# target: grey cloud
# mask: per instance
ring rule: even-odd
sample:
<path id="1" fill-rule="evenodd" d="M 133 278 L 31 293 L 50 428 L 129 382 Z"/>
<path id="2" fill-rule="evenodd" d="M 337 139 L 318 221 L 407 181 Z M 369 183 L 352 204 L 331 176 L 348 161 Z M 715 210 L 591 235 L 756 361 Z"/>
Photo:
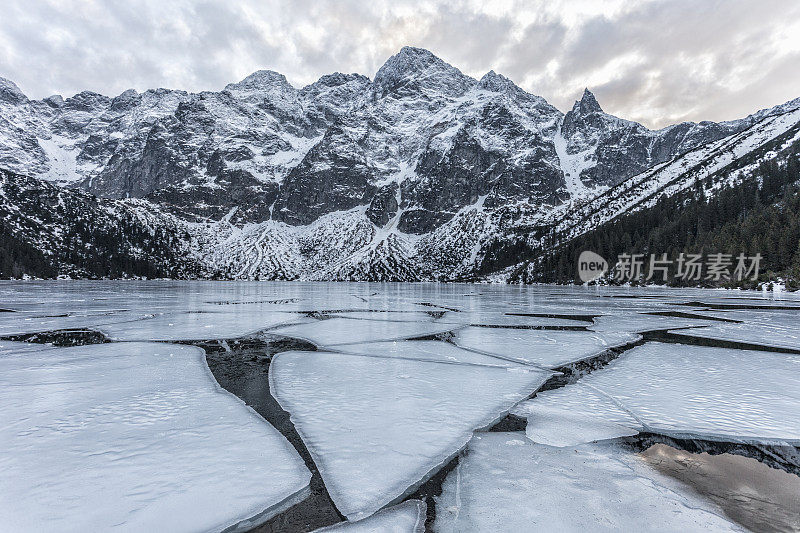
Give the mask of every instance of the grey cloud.
<path id="1" fill-rule="evenodd" d="M 780 45 L 775 39 L 800 19 L 800 4 L 790 0 L 730 1 L 642 0 L 623 4 L 623 9 L 592 14 L 569 3 L 518 0 L 511 9 L 501 14 L 466 1 L 308 0 L 175 1 L 138 0 L 84 3 L 7 0 L 0 23 L 0 75 L 13 80 L 31 97 L 40 98 L 56 92 L 67 96 L 84 89 L 115 95 L 131 86 L 140 90 L 161 86 L 191 90 L 216 90 L 261 68 L 282 72 L 298 87 L 332 71 L 357 72 L 372 76 L 385 59 L 407 44 L 428 48 L 460 69 L 477 77 L 492 68 L 563 109 L 567 109 L 588 84 L 606 111 L 656 127 L 680 120 L 730 119 L 800 96 L 800 42 Z"/>
<path id="2" fill-rule="evenodd" d="M 734 118 L 768 104 L 753 100 L 746 109 L 736 105 L 728 105 L 726 116 L 719 116 L 718 100 L 738 101 L 736 95 L 748 84 L 758 82 L 773 63 L 784 60 L 770 43 L 773 31 L 787 19 L 787 8 L 797 13 L 798 8 L 787 3 L 733 1 L 724 3 L 673 1 L 643 4 L 616 21 L 600 18 L 590 20 L 579 32 L 578 36 L 565 51 L 561 70 L 553 84 L 566 85 L 626 54 L 635 53 L 642 61 L 631 66 L 621 68 L 613 78 L 595 88 L 601 103 L 605 101 L 607 110 L 653 125 L 664 125 L 679 118 L 699 120 Z M 800 95 L 800 88 L 795 83 L 791 89 Z M 735 71 L 744 82 L 731 78 Z"/>
<path id="3" fill-rule="evenodd" d="M 435 50 L 440 50 L 443 55 L 457 67 L 483 73 L 496 68 L 499 61 L 499 55 L 507 42 L 509 33 L 513 26 L 513 21 L 506 18 L 497 18 L 481 13 L 469 13 L 455 8 L 450 4 L 446 4 L 437 11 L 435 20 L 421 40 Z"/>

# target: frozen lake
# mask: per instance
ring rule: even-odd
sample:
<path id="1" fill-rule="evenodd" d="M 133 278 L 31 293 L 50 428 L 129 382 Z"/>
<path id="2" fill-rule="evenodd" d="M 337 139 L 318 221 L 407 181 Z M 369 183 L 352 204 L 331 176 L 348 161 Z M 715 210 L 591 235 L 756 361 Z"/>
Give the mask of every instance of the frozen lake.
<path id="1" fill-rule="evenodd" d="M 0 282 L 0 469 L 9 474 L 0 478 L 0 530 L 310 531 L 325 527 L 353 531 L 644 530 L 667 522 L 681 529 L 745 530 L 753 525 L 725 499 L 732 477 L 754 470 L 752 464 L 729 460 L 715 487 L 663 471 L 645 451 L 655 442 L 681 454 L 738 454 L 766 469 L 757 486 L 777 489 L 760 495 L 781 519 L 765 531 L 800 523 L 800 500 L 791 499 L 800 468 L 800 294 L 709 290 L 484 285 L 263 282 L 67 281 L 59 282 Z"/>

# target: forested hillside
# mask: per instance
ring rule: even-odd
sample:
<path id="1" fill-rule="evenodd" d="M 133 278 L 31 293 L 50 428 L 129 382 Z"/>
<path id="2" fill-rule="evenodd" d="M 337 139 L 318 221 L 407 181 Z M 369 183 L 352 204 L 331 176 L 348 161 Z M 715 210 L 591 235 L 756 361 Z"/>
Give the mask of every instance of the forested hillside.
<path id="1" fill-rule="evenodd" d="M 783 280 L 788 288 L 800 288 L 800 165 L 796 148 L 783 164 L 773 160 L 763 163 L 749 176 L 739 183 L 709 194 L 710 183 L 697 181 L 694 188 L 674 196 L 660 199 L 654 206 L 615 219 L 561 246 L 557 245 L 554 252 L 537 255 L 530 262 L 535 268 L 519 269 L 516 280 L 524 282 L 574 282 L 577 276 L 577 258 L 583 250 L 592 250 L 601 255 L 613 266 L 620 254 L 666 254 L 673 259 L 680 253 L 712 253 L 762 255 L 759 280 L 725 281 L 702 280 L 701 284 L 752 287 L 761 282 Z M 671 279 L 671 285 L 692 284 L 677 279 Z M 603 281 L 613 282 L 609 274 Z"/>

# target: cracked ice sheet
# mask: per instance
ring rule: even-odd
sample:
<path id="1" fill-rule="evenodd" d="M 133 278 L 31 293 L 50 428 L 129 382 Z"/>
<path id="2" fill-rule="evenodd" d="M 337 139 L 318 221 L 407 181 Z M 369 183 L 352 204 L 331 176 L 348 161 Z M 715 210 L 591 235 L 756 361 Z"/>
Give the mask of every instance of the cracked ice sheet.
<path id="1" fill-rule="evenodd" d="M 148 317 L 143 313 L 139 313 L 123 311 L 111 311 L 105 312 L 70 314 L 66 316 L 55 316 L 55 312 L 48 316 L 41 313 L 20 312 L 16 313 L 4 313 L 0 318 L 0 336 L 37 333 L 62 329 L 95 329 L 101 325 L 117 322 L 127 322 Z"/>
<path id="2" fill-rule="evenodd" d="M 586 386 L 578 384 L 547 391 L 538 392 L 535 398 L 521 403 L 511 411 L 515 415 L 527 418 L 526 435 L 533 442 L 558 447 L 573 446 L 584 443 L 635 435 L 644 429 L 639 422 L 607 396 Z"/>
<path id="3" fill-rule="evenodd" d="M 740 323 L 729 323 L 717 322 L 707 327 L 688 329 L 669 332 L 679 335 L 768 346 L 800 350 L 800 315 L 790 310 L 791 314 L 773 313 L 768 314 L 760 313 L 747 317 L 747 313 L 741 313 L 733 315 L 725 315 L 733 319 L 741 319 L 746 321 Z"/>
<path id="4" fill-rule="evenodd" d="M 336 313 L 331 314 L 330 316 L 352 319 L 385 321 L 417 322 L 430 322 L 434 320 L 433 317 L 424 312 L 413 311 L 409 312 L 383 311 L 355 311 Z"/>
<path id="5" fill-rule="evenodd" d="M 641 336 L 627 332 L 556 331 L 538 330 L 504 329 L 477 327 L 466 327 L 455 332 L 455 344 L 461 347 L 498 355 L 507 359 L 549 368 L 554 368 L 594 356 L 606 350 L 639 340 Z"/>
<path id="6" fill-rule="evenodd" d="M 638 314 L 607 315 L 594 318 L 594 324 L 589 327 L 590 330 L 601 332 L 633 332 L 638 333 L 653 330 L 660 330 L 711 325 L 721 323 L 718 321 L 697 319 L 656 315 Z"/>
<path id="7" fill-rule="evenodd" d="M 797 324 L 798 317 L 800 317 L 800 313 L 794 310 L 777 309 L 773 310 L 708 310 L 702 311 L 702 314 L 713 317 L 742 322 L 767 323 L 771 323 L 788 326 Z"/>
<path id="8" fill-rule="evenodd" d="M 291 418 L 313 457 L 334 503 L 344 515 L 353 520 L 365 517 L 398 500 L 442 466 L 467 443 L 475 429 L 487 427 L 500 418 L 516 403 L 527 397 L 546 381 L 550 373 L 530 368 L 496 368 L 481 366 L 440 364 L 431 362 L 368 357 L 327 352 L 283 352 L 275 355 L 269 370 L 270 390 Z"/>
<path id="9" fill-rule="evenodd" d="M 456 327 L 451 324 L 437 324 L 429 321 L 417 322 L 367 320 L 340 318 L 333 318 L 302 324 L 276 328 L 272 333 L 308 340 L 318 346 L 331 346 L 367 342 L 384 341 L 430 335 L 449 331 Z"/>
<path id="10" fill-rule="evenodd" d="M 225 312 L 200 312 L 165 314 L 129 322 L 100 325 L 96 328 L 113 340 L 128 341 L 196 340 L 215 339 L 228 339 L 242 336 L 279 325 L 302 320 L 297 314 L 278 312 L 266 312 L 254 313 L 245 311 L 237 312 L 229 310 Z"/>
<path id="11" fill-rule="evenodd" d="M 52 349 L 52 346 L 44 344 L 35 344 L 23 342 L 5 341 L 0 340 L 0 357 L 7 356 L 17 356 L 31 352 L 35 352 Z"/>
<path id="12" fill-rule="evenodd" d="M 746 531 L 728 519 L 717 505 L 696 495 L 679 482 L 657 472 L 632 453 L 608 443 L 568 448 L 557 448 L 531 443 L 518 433 L 483 433 L 475 436 L 468 446 L 468 452 L 445 480 L 442 494 L 436 498 L 436 519 L 433 530 L 441 532 L 508 531 L 557 531 L 561 532 L 612 531 L 650 531 L 666 529 L 672 531 Z"/>
<path id="13" fill-rule="evenodd" d="M 315 533 L 329 532 L 366 533 L 421 533 L 425 532 L 426 510 L 426 504 L 419 500 L 410 500 L 379 512 L 365 519 L 354 522 L 344 522 L 328 527 L 315 530 Z"/>
<path id="14" fill-rule="evenodd" d="M 480 325 L 519 326 L 532 326 L 537 327 L 542 326 L 551 327 L 556 326 L 585 327 L 591 324 L 585 321 L 560 318 L 526 316 L 512 315 L 501 312 L 475 312 L 471 311 L 458 313 L 447 312 L 441 319 L 437 319 L 437 323 L 468 324 Z"/>
<path id="15" fill-rule="evenodd" d="M 683 303 L 690 302 L 697 302 L 705 306 L 709 305 L 714 306 L 720 305 L 725 306 L 755 306 L 767 308 L 774 307 L 792 307 L 800 312 L 800 302 L 796 293 L 784 293 L 780 299 L 760 295 L 754 292 L 750 292 L 751 297 L 708 296 L 708 291 L 698 290 L 690 297 L 680 299 Z"/>
<path id="16" fill-rule="evenodd" d="M 348 353 L 369 355 L 375 357 L 402 358 L 413 359 L 437 362 L 469 364 L 502 367 L 517 367 L 521 364 L 462 349 L 444 341 L 404 341 L 394 341 L 354 344 L 350 345 L 338 345 L 337 350 Z"/>
<path id="17" fill-rule="evenodd" d="M 497 313 L 544 314 L 565 315 L 565 319 L 570 315 L 588 315 L 617 314 L 656 311 L 682 310 L 686 312 L 689 308 L 646 299 L 639 301 L 632 299 L 578 299 L 572 304 L 568 298 L 560 298 L 554 302 L 530 304 L 522 302 L 518 303 L 504 299 L 508 295 L 499 294 L 492 296 L 498 301 L 484 300 L 478 301 L 470 308 L 462 309 L 461 313 L 453 313 L 457 315 L 464 313 Z"/>
<path id="18" fill-rule="evenodd" d="M 578 382 L 556 390 L 543 392 L 515 409 L 515 413 L 529 417 L 532 438 L 540 442 L 557 444 L 559 439 L 555 420 L 563 415 L 566 432 L 594 441 L 590 421 L 595 420 L 599 427 L 610 424 L 673 436 L 735 442 L 797 445 L 800 441 L 800 355 L 658 343 L 648 343 L 624 354 L 603 369 L 584 376 Z M 537 428 L 538 416 L 543 416 L 543 424 Z M 583 421 L 583 426 L 572 421 L 577 418 Z"/>
<path id="19" fill-rule="evenodd" d="M 202 350 L 192 347 L 147 343 L 125 343 L 49 349 L 0 357 L 0 424 L 4 453 L 0 460 L 4 474 L 0 478 L 0 524 L 9 531 L 182 531 L 219 530 L 263 513 L 263 520 L 305 496 L 311 476 L 301 459 L 281 434 L 238 399 L 219 388 L 208 370 Z"/>

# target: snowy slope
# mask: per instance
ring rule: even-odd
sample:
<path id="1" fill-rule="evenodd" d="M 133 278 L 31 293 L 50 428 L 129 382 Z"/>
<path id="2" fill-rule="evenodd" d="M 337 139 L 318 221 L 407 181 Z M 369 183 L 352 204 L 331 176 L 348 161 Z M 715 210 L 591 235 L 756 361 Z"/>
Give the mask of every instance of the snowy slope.
<path id="1" fill-rule="evenodd" d="M 606 113 L 588 89 L 566 114 L 493 71 L 475 80 L 424 49 L 405 47 L 380 68 L 372 80 L 359 74 L 330 74 L 301 89 L 291 86 L 282 74 L 260 70 L 220 91 L 128 90 L 113 98 L 86 91 L 69 98 L 28 99 L 13 82 L 0 78 L 0 165 L 30 190 L 44 191 L 54 206 L 62 196 L 86 206 L 79 229 L 63 211 L 49 212 L 33 193 L 0 199 L 9 221 L 4 229 L 59 264 L 61 273 L 87 274 L 83 262 L 90 254 L 54 254 L 65 247 L 65 235 L 80 230 L 87 243 L 122 219 L 137 241 L 142 233 L 152 235 L 146 246 L 125 244 L 118 255 L 156 264 L 158 268 L 127 268 L 126 273 L 247 279 L 374 280 L 474 279 L 498 268 L 496 243 L 508 243 L 520 253 L 543 245 L 541 233 L 553 229 L 568 239 L 628 211 L 644 207 L 701 179 L 743 165 L 714 186 L 743 175 L 762 158 L 772 157 L 764 147 L 797 125 L 800 98 L 729 123 L 682 123 L 655 131 Z"/>
<path id="2" fill-rule="evenodd" d="M 570 211 L 555 223 L 558 230 L 569 235 L 576 235 L 595 227 L 622 214 L 653 205 L 660 196 L 668 196 L 694 185 L 696 181 L 716 176 L 723 169 L 728 171 L 715 180 L 713 187 L 717 188 L 726 183 L 732 183 L 747 172 L 747 166 L 743 164 L 745 157 L 776 140 L 778 144 L 754 162 L 758 163 L 774 157 L 777 151 L 800 140 L 800 109 L 795 109 L 776 115 L 768 116 L 748 129 L 717 141 L 712 142 L 690 151 L 666 163 L 658 165 L 647 171 L 623 182 L 591 200 L 579 208 Z"/>

